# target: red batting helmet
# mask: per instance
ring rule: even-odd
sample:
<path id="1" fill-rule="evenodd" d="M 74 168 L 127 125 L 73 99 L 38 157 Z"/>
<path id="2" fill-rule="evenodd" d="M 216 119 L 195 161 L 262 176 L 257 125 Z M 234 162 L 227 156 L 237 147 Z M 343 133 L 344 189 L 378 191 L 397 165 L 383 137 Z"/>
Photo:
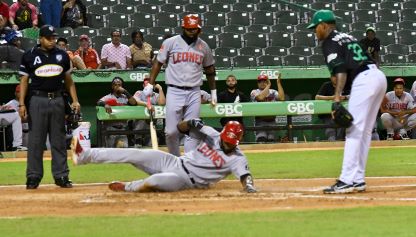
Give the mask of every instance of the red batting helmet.
<path id="1" fill-rule="evenodd" d="M 183 17 L 182 27 L 186 29 L 193 29 L 197 28 L 201 29 L 201 21 L 200 17 L 196 14 L 188 14 Z"/>
<path id="2" fill-rule="evenodd" d="M 241 124 L 237 121 L 228 121 L 221 132 L 220 136 L 223 141 L 233 145 L 238 145 L 243 136 L 243 128 Z"/>
<path id="3" fill-rule="evenodd" d="M 268 76 L 264 74 L 260 74 L 262 75 L 259 75 L 257 79 L 258 81 L 263 80 L 268 80 Z"/>

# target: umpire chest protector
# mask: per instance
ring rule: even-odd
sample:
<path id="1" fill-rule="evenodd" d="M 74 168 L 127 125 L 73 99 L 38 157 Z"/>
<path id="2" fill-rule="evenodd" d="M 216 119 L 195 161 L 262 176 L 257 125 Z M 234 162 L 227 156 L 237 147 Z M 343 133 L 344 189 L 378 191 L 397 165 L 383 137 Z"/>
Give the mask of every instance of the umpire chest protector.
<path id="1" fill-rule="evenodd" d="M 38 90 L 42 91 L 51 92 L 62 90 L 63 86 L 63 81 L 65 77 L 65 73 L 70 69 L 70 60 L 68 54 L 64 51 L 58 48 L 54 48 L 48 52 L 44 51 L 38 46 L 36 46 L 24 54 L 22 60 L 22 64 L 20 67 L 20 74 L 27 75 L 31 81 L 30 86 L 30 90 Z"/>

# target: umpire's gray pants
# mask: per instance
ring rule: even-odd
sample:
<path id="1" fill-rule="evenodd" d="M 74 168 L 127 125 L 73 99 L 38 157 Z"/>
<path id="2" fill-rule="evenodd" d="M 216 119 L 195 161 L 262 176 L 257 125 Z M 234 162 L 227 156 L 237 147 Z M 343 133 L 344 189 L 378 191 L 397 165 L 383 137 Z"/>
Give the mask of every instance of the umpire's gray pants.
<path id="1" fill-rule="evenodd" d="M 34 178 L 43 178 L 43 154 L 47 136 L 49 133 L 49 140 L 51 145 L 52 159 L 52 173 L 55 178 L 59 178 L 64 176 L 68 176 L 69 172 L 67 161 L 65 133 L 65 109 L 63 97 L 59 97 L 52 99 L 46 97 L 32 96 L 30 100 L 29 113 L 29 121 L 30 125 L 29 132 L 28 157 L 27 164 L 26 176 Z"/>

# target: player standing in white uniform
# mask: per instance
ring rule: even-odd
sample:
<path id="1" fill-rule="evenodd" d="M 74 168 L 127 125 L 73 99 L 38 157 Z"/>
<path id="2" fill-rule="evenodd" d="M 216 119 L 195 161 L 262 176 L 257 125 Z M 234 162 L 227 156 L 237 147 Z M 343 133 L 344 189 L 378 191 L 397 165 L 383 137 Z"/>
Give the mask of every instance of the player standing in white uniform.
<path id="1" fill-rule="evenodd" d="M 147 95 L 151 95 L 156 78 L 162 66 L 166 63 L 165 82 L 167 86 L 166 119 L 166 125 L 165 129 L 166 137 L 166 142 L 169 152 L 174 155 L 179 156 L 180 154 L 179 146 L 180 142 L 180 134 L 176 126 L 182 120 L 187 120 L 199 118 L 201 100 L 200 87 L 202 84 L 203 70 L 206 75 L 211 92 L 211 104 L 215 105 L 217 101 L 217 94 L 216 90 L 214 61 L 212 53 L 207 43 L 197 36 L 201 33 L 200 18 L 195 14 L 189 14 L 184 16 L 182 26 L 183 30 L 183 34 L 166 39 L 161 46 L 157 59 L 154 63 L 151 71 L 149 84 L 142 91 Z M 196 142 L 187 138 L 185 142 L 191 142 L 195 144 L 189 145 L 185 144 L 185 147 L 195 147 Z"/>
<path id="2" fill-rule="evenodd" d="M 393 140 L 395 131 L 399 130 L 399 134 L 400 139 L 406 140 L 410 139 L 406 133 L 416 126 L 416 110 L 413 99 L 410 93 L 405 92 L 404 89 L 405 81 L 401 78 L 396 78 L 393 83 L 394 83 L 394 91 L 387 92 L 383 101 L 381 105 L 380 111 L 382 112 L 381 118 L 383 125 L 387 131 L 387 140 Z"/>
<path id="3" fill-rule="evenodd" d="M 157 191 L 164 191 L 168 192 L 194 188 L 207 188 L 211 185 L 216 183 L 232 173 L 240 180 L 246 192 L 256 192 L 251 174 L 248 167 L 247 159 L 238 146 L 243 134 L 242 125 L 235 121 L 229 121 L 224 127 L 221 133 L 212 128 L 203 124 L 201 120 L 197 119 L 191 120 L 178 123 L 178 129 L 182 132 L 186 132 L 193 131 L 196 136 L 194 138 L 198 143 L 194 150 L 189 151 L 182 156 L 178 157 L 162 151 L 146 149 L 140 149 L 130 148 L 126 149 L 112 148 L 101 148 L 83 149 L 78 142 L 77 137 L 74 137 L 71 145 L 73 162 L 77 165 L 91 163 L 129 163 L 141 170 L 151 175 L 144 179 L 125 183 L 119 182 L 112 182 L 108 187 L 114 191 L 140 192 Z"/>
<path id="4" fill-rule="evenodd" d="M 379 108 L 387 88 L 387 83 L 385 75 L 378 69 L 376 64 L 361 46 L 354 37 L 336 30 L 335 16 L 331 10 L 320 10 L 314 13 L 311 24 L 306 28 L 314 29 L 318 40 L 322 41 L 322 48 L 324 57 L 331 74 L 337 78 L 335 92 L 333 109 L 341 100 L 341 93 L 344 88 L 352 84 L 348 108 L 354 119 L 351 126 L 346 131 L 346 139 L 344 151 L 344 156 L 341 175 L 334 185 L 324 190 L 324 193 L 348 193 L 356 191 L 365 191 L 366 187 L 365 178 L 365 171 L 371 139 L 371 135 Z"/>

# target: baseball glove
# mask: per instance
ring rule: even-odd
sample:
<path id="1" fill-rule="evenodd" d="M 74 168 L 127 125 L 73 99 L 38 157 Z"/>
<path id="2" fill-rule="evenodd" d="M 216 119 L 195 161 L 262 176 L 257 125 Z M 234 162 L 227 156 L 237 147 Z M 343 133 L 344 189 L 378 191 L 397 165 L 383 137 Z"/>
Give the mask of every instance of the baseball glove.
<path id="1" fill-rule="evenodd" d="M 353 121 L 353 117 L 349 111 L 339 102 L 334 102 L 332 105 L 332 114 L 333 114 L 332 118 L 335 124 L 336 124 L 341 127 L 346 128 L 350 127 L 351 126 Z"/>

